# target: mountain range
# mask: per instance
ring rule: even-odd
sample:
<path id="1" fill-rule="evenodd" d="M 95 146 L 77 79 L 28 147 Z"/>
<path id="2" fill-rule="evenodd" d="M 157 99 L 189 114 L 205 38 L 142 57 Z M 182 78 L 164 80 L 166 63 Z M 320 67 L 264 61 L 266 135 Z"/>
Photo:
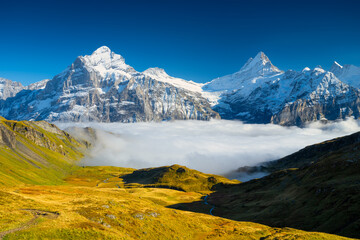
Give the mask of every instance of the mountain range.
<path id="1" fill-rule="evenodd" d="M 340 65 L 336 61 L 328 71 L 318 66 L 313 69 L 305 68 L 301 71 L 288 70 L 283 71 L 273 65 L 269 59 L 263 52 L 259 52 L 254 58 L 250 58 L 238 72 L 201 84 L 170 76 L 162 68 L 150 68 L 142 72 L 138 72 L 132 67 L 126 64 L 123 57 L 113 52 L 107 47 L 103 46 L 99 48 L 90 55 L 80 56 L 68 67 L 62 72 L 50 80 L 44 80 L 26 87 L 19 83 L 4 79 L 0 79 L 0 115 L 13 120 L 80 121 L 115 122 L 132 122 L 194 119 L 195 120 L 209 120 L 213 118 L 235 119 L 250 123 L 271 123 L 283 125 L 295 125 L 302 126 L 307 123 L 319 120 L 334 120 L 360 116 L 360 80 L 360 68 L 353 65 Z"/>

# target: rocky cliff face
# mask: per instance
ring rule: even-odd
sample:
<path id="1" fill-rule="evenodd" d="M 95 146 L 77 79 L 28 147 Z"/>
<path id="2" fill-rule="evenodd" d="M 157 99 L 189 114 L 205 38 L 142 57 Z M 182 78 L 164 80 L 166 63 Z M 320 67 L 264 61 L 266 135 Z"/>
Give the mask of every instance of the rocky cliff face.
<path id="1" fill-rule="evenodd" d="M 23 90 L 34 90 L 43 89 L 46 85 L 46 83 L 50 80 L 48 79 L 47 79 L 31 84 L 27 86 L 23 86 L 20 82 L 17 82 L 2 78 L 0 78 L 0 100 L 5 100 L 8 98 L 16 96 L 16 94 Z"/>
<path id="2" fill-rule="evenodd" d="M 219 118 L 218 114 L 212 110 L 209 103 L 201 94 L 201 88 L 197 84 L 170 77 L 161 69 L 151 69 L 142 73 L 136 71 L 130 66 L 126 64 L 123 57 L 114 53 L 107 47 L 101 47 L 91 55 L 78 57 L 72 65 L 49 81 L 43 89 L 23 91 L 13 98 L 2 103 L 0 113 L 11 119 L 45 120 L 54 121 L 84 121 L 119 122 L 157 121 L 179 119 L 187 119 L 208 120 L 212 118 Z"/>
<path id="3" fill-rule="evenodd" d="M 12 81 L 7 79 L 1 78 L 0 79 L 0 99 L 4 99 L 3 100 L 14 96 L 19 92 L 25 88 L 21 83 Z"/>

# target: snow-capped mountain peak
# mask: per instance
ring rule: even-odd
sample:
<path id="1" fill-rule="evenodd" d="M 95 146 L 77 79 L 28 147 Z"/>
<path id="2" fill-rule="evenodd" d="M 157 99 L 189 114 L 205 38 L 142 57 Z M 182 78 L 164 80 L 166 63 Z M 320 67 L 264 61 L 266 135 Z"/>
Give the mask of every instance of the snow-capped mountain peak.
<path id="1" fill-rule="evenodd" d="M 265 53 L 261 51 L 254 57 L 253 61 L 256 62 L 262 62 L 263 65 L 265 65 L 270 62 L 271 63 L 269 59 L 265 54 Z"/>
<path id="2" fill-rule="evenodd" d="M 308 67 L 306 67 L 301 71 L 304 72 L 308 72 L 312 70 Z"/>
<path id="3" fill-rule="evenodd" d="M 112 52 L 110 48 L 106 46 L 102 46 L 100 47 L 94 51 L 92 55 L 100 54 L 105 53 L 110 53 Z"/>
<path id="4" fill-rule="evenodd" d="M 133 68 L 125 63 L 125 59 L 120 55 L 113 52 L 106 46 L 102 46 L 96 50 L 90 55 L 86 55 L 82 57 L 79 57 L 82 61 L 88 68 L 92 68 L 94 69 L 102 74 L 109 70 L 119 70 L 127 72 L 132 71 L 134 71 Z"/>
<path id="5" fill-rule="evenodd" d="M 275 73 L 279 73 L 282 71 L 277 68 L 277 67 L 273 65 L 269 59 L 263 52 L 259 52 L 254 58 L 250 58 L 245 65 L 241 68 L 239 72 L 251 72 L 255 74 L 266 75 Z"/>
<path id="6" fill-rule="evenodd" d="M 3 100 L 14 96 L 19 92 L 24 89 L 24 87 L 21 83 L 12 81 L 7 79 L 1 78 L 0 76 L 0 99 L 4 99 Z"/>
<path id="7" fill-rule="evenodd" d="M 213 91 L 230 91 L 238 89 L 242 89 L 246 87 L 255 88 L 262 84 L 263 80 L 269 80 L 268 77 L 276 77 L 274 76 L 284 73 L 273 65 L 269 59 L 263 52 L 259 52 L 254 58 L 250 58 L 245 64 L 239 71 L 232 74 L 217 78 L 206 84 L 203 89 Z"/>

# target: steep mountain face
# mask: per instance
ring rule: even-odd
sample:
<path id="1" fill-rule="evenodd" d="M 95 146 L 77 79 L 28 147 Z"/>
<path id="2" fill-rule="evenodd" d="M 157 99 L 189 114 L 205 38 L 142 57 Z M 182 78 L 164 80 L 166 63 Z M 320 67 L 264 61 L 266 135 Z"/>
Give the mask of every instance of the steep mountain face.
<path id="1" fill-rule="evenodd" d="M 25 88 L 21 83 L 12 81 L 7 79 L 1 78 L 0 79 L 0 99 L 2 99 L 4 100 L 10 97 L 13 97 L 19 92 Z"/>
<path id="2" fill-rule="evenodd" d="M 158 121 L 176 119 L 187 119 L 208 120 L 212 118 L 219 118 L 218 114 L 212 110 L 208 101 L 201 94 L 202 88 L 197 84 L 168 76 L 163 69 L 148 69 L 142 73 L 136 71 L 130 66 L 126 64 L 123 57 L 113 52 L 108 47 L 101 47 L 92 54 L 78 57 L 73 64 L 49 81 L 44 89 L 22 91 L 15 97 L 1 103 L 0 113 L 11 119 L 47 120 L 52 121 L 84 121 L 119 122 Z"/>
<path id="3" fill-rule="evenodd" d="M 360 67 L 357 67 L 353 65 L 345 65 L 343 66 L 338 63 L 335 61 L 329 71 L 334 73 L 337 78 L 346 83 L 357 88 L 360 88 Z"/>
<path id="4" fill-rule="evenodd" d="M 43 89 L 45 88 L 48 81 L 50 81 L 50 79 L 45 79 L 43 80 L 42 80 L 38 82 L 33 83 L 25 87 L 25 89 L 30 90 L 38 90 Z"/>
<path id="5" fill-rule="evenodd" d="M 46 84 L 49 80 L 50 79 L 47 79 L 31 84 L 27 86 L 23 86 L 21 83 L 2 78 L 0 78 L 0 98 L 1 100 L 5 100 L 8 98 L 13 97 L 18 93 L 23 90 L 36 90 L 45 88 Z"/>
<path id="6" fill-rule="evenodd" d="M 306 68 L 300 72 L 289 70 L 285 72 L 281 71 L 273 65 L 265 54 L 261 52 L 253 59 L 249 59 L 239 72 L 220 78 L 218 78 L 204 85 L 203 89 L 209 91 L 216 93 L 220 93 L 220 99 L 213 107 L 214 110 L 220 113 L 221 117 L 227 119 L 237 119 L 252 123 L 272 123 L 284 125 L 303 125 L 309 122 L 320 120 L 330 120 L 343 119 L 350 116 L 359 117 L 359 90 L 356 85 L 352 85 L 357 77 L 340 68 L 334 73 L 330 71 L 326 71 L 319 67 L 312 69 Z M 335 75 L 344 76 L 347 80 L 342 81 Z M 352 73 L 356 72 L 352 67 L 348 67 Z"/>
<path id="7" fill-rule="evenodd" d="M 244 66 L 237 72 L 223 77 L 217 78 L 208 83 L 203 87 L 205 90 L 214 92 L 217 91 L 227 91 L 240 90 L 248 92 L 253 90 L 260 86 L 271 78 L 276 76 L 282 73 L 279 69 L 272 64 L 268 58 L 263 52 L 259 52 L 254 58 L 250 58 Z"/>

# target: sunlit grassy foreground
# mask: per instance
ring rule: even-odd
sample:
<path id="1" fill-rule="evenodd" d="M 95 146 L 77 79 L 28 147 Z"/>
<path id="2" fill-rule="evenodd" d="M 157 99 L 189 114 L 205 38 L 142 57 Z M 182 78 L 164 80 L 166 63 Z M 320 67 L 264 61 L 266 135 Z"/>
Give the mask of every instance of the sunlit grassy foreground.
<path id="1" fill-rule="evenodd" d="M 233 221 L 205 214 L 181 211 L 165 207 L 180 203 L 188 203 L 196 201 L 202 201 L 205 192 L 188 192 L 162 188 L 144 188 L 145 185 L 126 185 L 120 176 L 132 173 L 134 169 L 129 169 L 110 167 L 85 167 L 74 172 L 68 177 L 63 185 L 53 186 L 30 186 L 2 188 L 0 192 L 0 232 L 16 228 L 31 220 L 34 216 L 28 209 L 35 209 L 51 213 L 57 213 L 56 217 L 40 216 L 35 219 L 35 223 L 19 231 L 7 234 L 3 239 L 347 239 L 332 235 L 320 233 L 311 233 L 288 228 L 278 229 L 254 223 Z"/>

